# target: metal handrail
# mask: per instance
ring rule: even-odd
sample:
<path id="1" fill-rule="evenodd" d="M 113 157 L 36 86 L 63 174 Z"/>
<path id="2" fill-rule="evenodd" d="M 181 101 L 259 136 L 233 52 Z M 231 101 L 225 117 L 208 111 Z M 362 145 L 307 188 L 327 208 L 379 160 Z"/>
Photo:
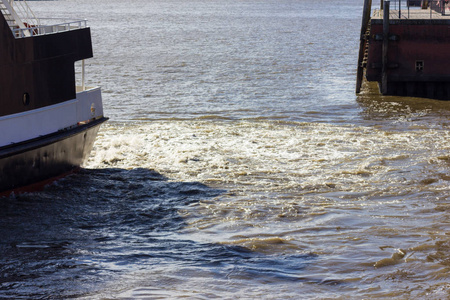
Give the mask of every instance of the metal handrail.
<path id="1" fill-rule="evenodd" d="M 2 9 L 1 12 L 9 16 L 8 20 L 7 20 L 10 27 L 12 30 L 14 27 L 18 27 L 24 29 L 23 33 L 26 37 L 30 35 L 28 31 L 27 32 L 27 27 L 22 21 L 21 17 L 20 17 L 12 6 L 14 2 L 13 0 L 0 0 L 2 5 L 1 4 Z"/>
<path id="2" fill-rule="evenodd" d="M 9 1 L 12 7 L 14 2 L 14 8 L 20 17 L 23 22 L 26 23 L 36 25 L 40 25 L 39 20 L 33 12 L 28 4 L 26 0 L 23 0 L 19 1 Z"/>
<path id="3" fill-rule="evenodd" d="M 435 0 L 430 2 L 430 9 L 435 11 L 439 13 L 439 12 L 443 15 L 445 15 L 445 11 L 446 7 L 445 8 L 446 2 L 443 0 Z"/>
<path id="4" fill-rule="evenodd" d="M 16 38 L 23 38 L 27 36 L 26 33 L 29 32 L 31 36 L 45 35 L 50 34 L 67 31 L 75 30 L 87 27 L 87 20 L 83 19 L 74 20 L 48 25 L 38 25 L 36 26 L 30 24 L 28 28 L 18 28 L 12 30 Z M 40 24 L 47 20 L 60 20 L 62 19 L 48 18 L 39 18 Z"/>
<path id="5" fill-rule="evenodd" d="M 446 16 L 446 9 L 449 9 L 449 6 L 446 0 L 391 0 L 391 18 L 409 19 L 413 17 L 417 14 L 412 14 L 412 10 L 418 11 L 419 10 L 423 10 L 425 13 L 425 9 L 429 9 L 429 18 L 432 19 L 433 17 L 433 11 L 443 16 Z M 381 0 L 381 9 L 383 9 L 383 0 Z M 404 12 L 406 9 L 407 13 Z"/>

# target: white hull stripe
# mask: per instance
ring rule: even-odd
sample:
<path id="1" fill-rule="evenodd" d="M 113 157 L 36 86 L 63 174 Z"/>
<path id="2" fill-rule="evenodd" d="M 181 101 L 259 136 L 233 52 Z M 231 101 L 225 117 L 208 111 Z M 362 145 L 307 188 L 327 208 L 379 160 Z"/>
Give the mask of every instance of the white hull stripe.
<path id="1" fill-rule="evenodd" d="M 21 113 L 0 117 L 0 147 L 13 144 L 56 132 L 76 125 L 89 120 L 103 116 L 102 101 L 100 88 L 94 88 L 78 93 L 75 99 L 61 103 Z"/>

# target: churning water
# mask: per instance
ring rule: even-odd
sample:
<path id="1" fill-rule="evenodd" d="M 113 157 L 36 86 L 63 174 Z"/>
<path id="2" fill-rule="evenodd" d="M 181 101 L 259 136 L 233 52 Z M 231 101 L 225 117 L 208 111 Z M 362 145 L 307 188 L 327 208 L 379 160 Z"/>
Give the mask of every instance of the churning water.
<path id="1" fill-rule="evenodd" d="M 0 299 L 169 299 L 178 298 L 201 299 L 370 299 L 374 298 L 427 299 L 448 299 L 450 295 L 450 187 L 450 103 L 420 99 L 377 96 L 370 86 L 358 97 L 354 93 L 362 1 L 246 0 L 163 0 L 105 1 L 31 1 L 32 7 L 40 17 L 87 17 L 92 29 L 95 58 L 88 60 L 89 85 L 102 85 L 106 115 L 112 118 L 101 130 L 92 155 L 82 171 L 59 181 L 38 193 L 12 196 L 0 202 Z"/>

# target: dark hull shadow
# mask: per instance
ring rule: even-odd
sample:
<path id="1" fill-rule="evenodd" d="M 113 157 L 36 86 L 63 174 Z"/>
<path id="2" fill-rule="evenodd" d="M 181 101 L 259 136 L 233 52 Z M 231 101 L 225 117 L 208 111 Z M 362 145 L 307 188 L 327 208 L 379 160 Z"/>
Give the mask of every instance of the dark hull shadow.
<path id="1" fill-rule="evenodd" d="M 3 199 L 0 203 L 0 297 L 39 299 L 63 299 L 97 294 L 129 272 L 138 270 L 152 273 L 155 268 L 171 270 L 173 265 L 188 268 L 202 268 L 220 278 L 260 278 L 263 282 L 306 281 L 310 280 L 301 275 L 307 263 L 316 256 L 311 254 L 274 257 L 250 251 L 244 247 L 205 243 L 200 243 L 183 238 L 177 231 L 186 226 L 185 220 L 179 213 L 181 208 L 219 196 L 226 191 L 211 188 L 201 183 L 172 181 L 157 172 L 146 169 L 81 169 L 79 173 L 71 175 L 49 186 L 43 192 L 22 194 Z"/>

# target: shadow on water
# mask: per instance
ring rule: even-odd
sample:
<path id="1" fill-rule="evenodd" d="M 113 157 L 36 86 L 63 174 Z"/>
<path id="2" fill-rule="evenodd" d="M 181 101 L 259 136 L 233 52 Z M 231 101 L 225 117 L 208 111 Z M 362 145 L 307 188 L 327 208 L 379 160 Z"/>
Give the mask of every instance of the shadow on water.
<path id="1" fill-rule="evenodd" d="M 229 276 L 231 269 L 233 274 L 245 274 L 250 277 L 256 274 L 288 280 L 295 280 L 306 262 L 315 256 L 303 255 L 277 260 L 248 250 L 242 247 L 200 243 L 188 240 L 177 234 L 177 230 L 186 225 L 179 209 L 203 200 L 219 196 L 225 191 L 211 188 L 198 182 L 174 182 L 154 171 L 146 169 L 83 169 L 78 173 L 61 180 L 38 193 L 23 194 L 1 199 L 0 204 L 0 300 L 4 297 L 18 299 L 55 299 L 81 296 L 100 292 L 108 282 L 112 282 L 128 272 L 145 271 L 151 272 L 153 267 L 175 266 L 205 268 L 219 276 Z"/>

